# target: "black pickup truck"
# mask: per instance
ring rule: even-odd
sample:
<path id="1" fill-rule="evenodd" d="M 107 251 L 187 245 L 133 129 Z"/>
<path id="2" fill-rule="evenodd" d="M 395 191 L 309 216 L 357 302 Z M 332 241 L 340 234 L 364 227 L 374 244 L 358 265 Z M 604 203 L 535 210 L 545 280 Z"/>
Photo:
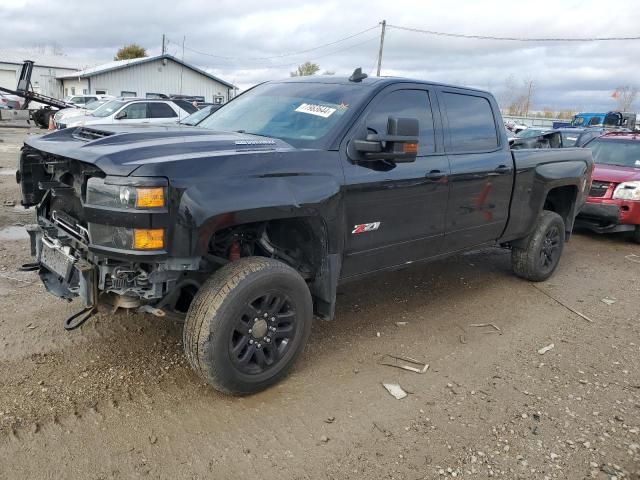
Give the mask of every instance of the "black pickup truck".
<path id="1" fill-rule="evenodd" d="M 368 78 L 357 71 L 350 78 L 312 77 L 260 84 L 237 97 L 196 127 L 115 125 L 71 128 L 27 139 L 22 150 L 18 175 L 25 207 L 37 205 L 37 224 L 27 227 L 40 276 L 50 293 L 69 299 L 80 297 L 87 307 L 86 316 L 102 304 L 184 317 L 184 350 L 195 371 L 218 390 L 245 395 L 266 388 L 285 376 L 308 339 L 313 316 L 332 319 L 339 283 L 371 273 L 446 256 L 468 249 L 496 245 L 511 249 L 514 273 L 531 281 L 543 281 L 553 273 L 589 187 L 593 163 L 589 149 L 510 149 L 496 102 L 489 92 L 398 78 Z"/>

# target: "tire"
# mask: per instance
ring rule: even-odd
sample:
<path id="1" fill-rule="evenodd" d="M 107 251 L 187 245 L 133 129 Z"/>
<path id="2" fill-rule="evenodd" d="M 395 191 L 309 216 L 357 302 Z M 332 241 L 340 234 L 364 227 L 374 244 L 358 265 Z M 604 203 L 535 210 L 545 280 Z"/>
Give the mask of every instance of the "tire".
<path id="1" fill-rule="evenodd" d="M 531 281 L 538 282 L 546 280 L 553 274 L 560 260 L 564 246 L 565 238 L 565 225 L 562 217 L 555 212 L 544 210 L 539 217 L 534 231 L 523 241 L 523 247 L 512 247 L 512 267 L 515 274 L 520 277 Z"/>
<path id="2" fill-rule="evenodd" d="M 187 314 L 183 332 L 183 340 L 186 357 L 196 373 L 217 390 L 227 394 L 246 395 L 261 391 L 276 383 L 286 376 L 297 358 L 301 353 L 310 333 L 313 314 L 312 300 L 308 286 L 298 272 L 280 261 L 259 257 L 246 257 L 222 267 L 201 287 L 190 306 Z"/>
<path id="3" fill-rule="evenodd" d="M 635 243 L 640 244 L 640 225 L 636 226 L 634 231 L 633 232 L 632 238 Z"/>

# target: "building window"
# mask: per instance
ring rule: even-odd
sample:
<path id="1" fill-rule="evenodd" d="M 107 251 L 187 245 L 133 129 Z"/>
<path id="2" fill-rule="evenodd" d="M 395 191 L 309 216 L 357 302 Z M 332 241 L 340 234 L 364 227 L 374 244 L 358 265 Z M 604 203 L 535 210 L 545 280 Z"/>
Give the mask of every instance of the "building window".
<path id="1" fill-rule="evenodd" d="M 224 97 L 220 96 L 215 96 L 214 99 L 214 103 L 216 104 L 220 104 L 224 103 Z"/>
<path id="2" fill-rule="evenodd" d="M 89 93 L 88 90 L 89 89 L 83 89 L 83 94 L 86 95 Z"/>
<path id="3" fill-rule="evenodd" d="M 71 95 L 75 95 L 75 87 L 71 87 Z"/>
<path id="4" fill-rule="evenodd" d="M 96 95 L 105 95 L 107 94 L 107 90 L 101 89 L 96 89 L 95 91 Z"/>
<path id="5" fill-rule="evenodd" d="M 67 88 L 64 89 L 65 92 L 65 96 L 69 96 L 69 89 Z"/>
<path id="6" fill-rule="evenodd" d="M 136 97 L 137 95 L 137 93 L 132 91 L 121 91 L 121 97 Z"/>

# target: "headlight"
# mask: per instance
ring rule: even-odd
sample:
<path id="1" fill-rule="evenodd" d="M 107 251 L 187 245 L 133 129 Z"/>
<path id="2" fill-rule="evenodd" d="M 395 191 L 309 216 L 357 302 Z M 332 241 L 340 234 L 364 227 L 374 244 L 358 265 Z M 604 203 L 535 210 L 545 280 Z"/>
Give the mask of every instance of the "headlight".
<path id="1" fill-rule="evenodd" d="M 636 200 L 640 200 L 640 181 L 631 181 L 629 182 L 624 182 L 620 184 L 616 187 L 612 199 Z"/>
<path id="2" fill-rule="evenodd" d="M 167 190 L 166 186 L 156 185 L 151 184 L 160 182 L 167 183 L 162 179 L 152 179 L 132 178 L 125 180 L 119 180 L 118 183 L 125 181 L 140 183 L 143 185 L 129 185 L 115 184 L 116 182 L 94 177 L 89 179 L 87 184 L 86 203 L 91 205 L 123 209 L 162 209 L 166 207 L 166 196 Z"/>
<path id="3" fill-rule="evenodd" d="M 123 250 L 162 250 L 164 247 L 165 229 L 140 229 L 89 223 L 89 233 L 92 245 Z"/>

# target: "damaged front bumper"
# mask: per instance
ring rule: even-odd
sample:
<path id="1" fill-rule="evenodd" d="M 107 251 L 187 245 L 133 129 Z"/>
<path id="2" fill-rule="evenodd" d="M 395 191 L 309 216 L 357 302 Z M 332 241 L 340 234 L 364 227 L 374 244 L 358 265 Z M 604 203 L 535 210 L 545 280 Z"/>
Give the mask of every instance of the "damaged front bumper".
<path id="1" fill-rule="evenodd" d="M 48 291 L 56 296 L 69 300 L 79 298 L 87 308 L 97 306 L 102 303 L 112 307 L 135 308 L 144 306 L 152 310 L 167 308 L 175 311 L 181 290 L 186 286 L 196 290 L 201 283 L 199 278 L 200 258 L 168 258 L 158 261 L 150 261 L 145 258 L 124 260 L 91 251 L 88 245 L 76 238 L 46 219 L 39 217 L 39 223 L 26 227 L 31 242 L 31 253 L 37 260 L 40 278 Z"/>

